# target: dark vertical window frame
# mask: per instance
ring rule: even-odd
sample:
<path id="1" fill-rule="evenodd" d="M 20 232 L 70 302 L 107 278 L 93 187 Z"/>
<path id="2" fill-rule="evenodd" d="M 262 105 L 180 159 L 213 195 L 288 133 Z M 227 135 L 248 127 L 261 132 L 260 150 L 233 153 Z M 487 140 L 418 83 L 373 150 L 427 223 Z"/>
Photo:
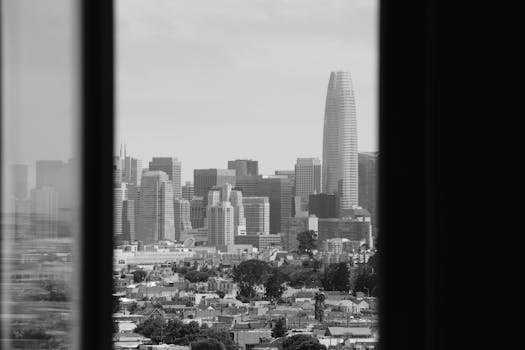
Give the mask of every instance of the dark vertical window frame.
<path id="1" fill-rule="evenodd" d="M 437 252 L 439 245 L 439 219 L 438 212 L 440 204 L 437 181 L 440 169 L 438 165 L 437 135 L 439 104 L 437 90 L 437 23 L 436 1 L 432 0 L 402 2 L 380 1 L 380 22 L 379 147 L 381 154 L 379 169 L 379 219 L 382 230 L 378 240 L 380 255 L 380 349 L 434 349 L 443 348 L 443 334 L 437 321 L 440 310 L 438 302 L 444 274 L 438 268 Z"/>
<path id="2" fill-rule="evenodd" d="M 83 120 L 82 139 L 83 166 L 82 193 L 83 197 L 81 257 L 82 261 L 81 272 L 82 276 L 81 321 L 81 348 L 86 349 L 112 349 L 112 260 L 113 246 L 112 163 L 114 128 L 114 6 L 113 0 L 81 0 L 82 20 L 82 86 Z"/>

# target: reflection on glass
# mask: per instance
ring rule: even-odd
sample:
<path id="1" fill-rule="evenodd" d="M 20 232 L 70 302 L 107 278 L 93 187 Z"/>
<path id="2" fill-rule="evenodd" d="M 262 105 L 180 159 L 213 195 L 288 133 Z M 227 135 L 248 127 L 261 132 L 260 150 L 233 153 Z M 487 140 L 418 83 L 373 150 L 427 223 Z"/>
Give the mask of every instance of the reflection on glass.
<path id="1" fill-rule="evenodd" d="M 3 0 L 1 4 L 2 22 L 2 137 L 1 260 L 1 349 L 69 349 L 78 347 L 78 266 L 77 242 L 79 236 L 80 182 L 78 84 L 79 40 L 77 2 L 68 0 Z"/>

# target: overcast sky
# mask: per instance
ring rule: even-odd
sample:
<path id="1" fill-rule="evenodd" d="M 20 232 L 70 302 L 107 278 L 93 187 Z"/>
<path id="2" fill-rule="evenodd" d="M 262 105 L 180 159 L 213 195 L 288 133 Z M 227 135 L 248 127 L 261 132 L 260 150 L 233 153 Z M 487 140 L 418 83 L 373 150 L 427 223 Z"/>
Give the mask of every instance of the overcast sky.
<path id="1" fill-rule="evenodd" d="M 117 0 L 117 144 L 125 143 L 129 154 L 142 159 L 144 168 L 152 156 L 175 156 L 183 162 L 183 180 L 191 180 L 194 168 L 226 168 L 228 159 L 249 158 L 258 160 L 260 173 L 269 174 L 278 169 L 292 169 L 297 157 L 322 157 L 322 132 L 326 91 L 331 70 L 349 70 L 352 74 L 357 106 L 358 144 L 360 152 L 377 150 L 377 71 L 378 23 L 377 0 Z"/>

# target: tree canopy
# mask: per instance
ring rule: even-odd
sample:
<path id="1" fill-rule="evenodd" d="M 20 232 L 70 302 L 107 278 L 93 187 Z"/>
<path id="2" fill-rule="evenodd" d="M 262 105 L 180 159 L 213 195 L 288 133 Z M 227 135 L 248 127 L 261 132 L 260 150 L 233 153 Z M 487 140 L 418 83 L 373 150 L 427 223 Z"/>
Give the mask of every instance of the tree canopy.
<path id="1" fill-rule="evenodd" d="M 270 265 L 264 261 L 253 259 L 241 262 L 238 266 L 234 268 L 233 273 L 233 280 L 238 283 L 241 295 L 248 298 L 251 298 L 255 296 L 254 286 L 261 284 L 265 282 L 270 272 Z"/>
<path id="2" fill-rule="evenodd" d="M 343 291 L 348 292 L 350 289 L 350 273 L 346 263 L 342 261 L 341 263 L 331 264 L 325 268 L 323 276 L 321 280 L 324 290 L 333 291 Z"/>
<path id="3" fill-rule="evenodd" d="M 317 249 L 317 236 L 314 230 L 307 230 L 309 231 L 304 231 L 300 233 L 297 235 L 297 239 L 299 243 L 297 252 L 300 254 L 307 254 L 311 257 L 313 257 L 313 250 Z"/>
<path id="4" fill-rule="evenodd" d="M 310 335 L 304 334 L 298 334 L 286 338 L 282 344 L 283 350 L 324 350 L 320 348 L 314 349 L 313 346 L 315 344 L 321 345 L 318 339 Z M 306 348 L 302 348 L 303 345 Z"/>

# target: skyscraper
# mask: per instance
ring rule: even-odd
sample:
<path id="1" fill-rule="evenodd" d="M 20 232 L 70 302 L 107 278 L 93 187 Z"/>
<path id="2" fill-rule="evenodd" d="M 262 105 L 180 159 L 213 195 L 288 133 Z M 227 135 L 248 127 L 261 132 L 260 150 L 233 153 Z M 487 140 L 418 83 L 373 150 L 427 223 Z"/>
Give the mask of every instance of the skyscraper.
<path id="1" fill-rule="evenodd" d="M 292 181 L 287 176 L 281 175 L 276 175 L 272 176 L 264 176 L 261 180 L 260 178 L 259 196 L 265 196 L 269 198 L 270 208 L 270 234 L 276 234 L 280 232 L 284 232 L 288 218 L 292 216 L 292 190 L 293 192 Z"/>
<path id="2" fill-rule="evenodd" d="M 190 201 L 191 201 L 194 195 L 194 187 L 192 182 L 191 181 L 187 181 L 186 180 L 185 185 L 182 186 L 182 198 L 187 200 Z"/>
<path id="3" fill-rule="evenodd" d="M 172 183 L 173 190 L 173 194 L 174 198 L 182 198 L 181 183 L 181 162 L 177 158 L 171 157 L 154 157 L 150 163 L 149 161 L 149 171 L 162 171 L 167 174 L 169 179 Z"/>
<path id="4" fill-rule="evenodd" d="M 246 223 L 244 206 L 243 199 L 242 191 L 234 189 L 232 189 L 230 195 L 230 202 L 234 210 L 234 235 L 246 235 Z"/>
<path id="5" fill-rule="evenodd" d="M 356 111 L 354 95 L 350 73 L 343 71 L 331 72 L 328 88 L 325 111 L 323 138 L 323 159 L 322 170 L 323 192 L 331 194 L 337 194 L 339 210 L 349 209 L 354 205 L 358 205 L 358 175 L 357 130 Z"/>
<path id="6" fill-rule="evenodd" d="M 147 243 L 154 243 L 160 240 L 175 240 L 174 214 L 173 203 L 173 193 L 172 186 L 167 174 L 162 171 L 148 171 L 143 174 L 139 196 L 139 211 L 136 236 L 137 240 Z"/>
<path id="7" fill-rule="evenodd" d="M 208 224 L 208 245 L 213 246 L 225 246 L 234 244 L 234 208 L 232 207 L 230 202 L 220 202 L 212 206 L 208 206 L 207 220 Z"/>
<path id="8" fill-rule="evenodd" d="M 265 234 L 269 234 L 270 230 L 270 206 L 268 197 L 243 197 L 244 213 L 246 221 L 246 231 L 248 235 L 254 235 L 260 233 Z"/>
<path id="9" fill-rule="evenodd" d="M 208 193 L 212 187 L 217 186 L 221 186 L 226 183 L 230 183 L 234 187 L 236 182 L 235 170 L 227 169 L 194 169 L 194 196 L 201 196 L 207 199 Z"/>
<path id="10" fill-rule="evenodd" d="M 238 159 L 229 161 L 228 162 L 228 169 L 236 170 L 236 176 L 258 176 L 258 161 L 243 159 Z"/>
<path id="11" fill-rule="evenodd" d="M 378 152 L 364 152 L 358 154 L 359 164 L 359 205 L 369 211 L 371 215 L 372 225 L 377 226 L 377 221 L 376 203 L 377 199 L 376 189 L 377 183 L 377 170 Z"/>
<path id="12" fill-rule="evenodd" d="M 295 167 L 295 196 L 306 198 L 311 194 L 321 193 L 321 161 L 317 158 L 298 158 Z"/>
<path id="13" fill-rule="evenodd" d="M 190 202 L 185 199 L 174 199 L 174 210 L 175 232 L 175 239 L 180 242 L 181 233 L 192 229 L 191 223 L 190 212 Z"/>

